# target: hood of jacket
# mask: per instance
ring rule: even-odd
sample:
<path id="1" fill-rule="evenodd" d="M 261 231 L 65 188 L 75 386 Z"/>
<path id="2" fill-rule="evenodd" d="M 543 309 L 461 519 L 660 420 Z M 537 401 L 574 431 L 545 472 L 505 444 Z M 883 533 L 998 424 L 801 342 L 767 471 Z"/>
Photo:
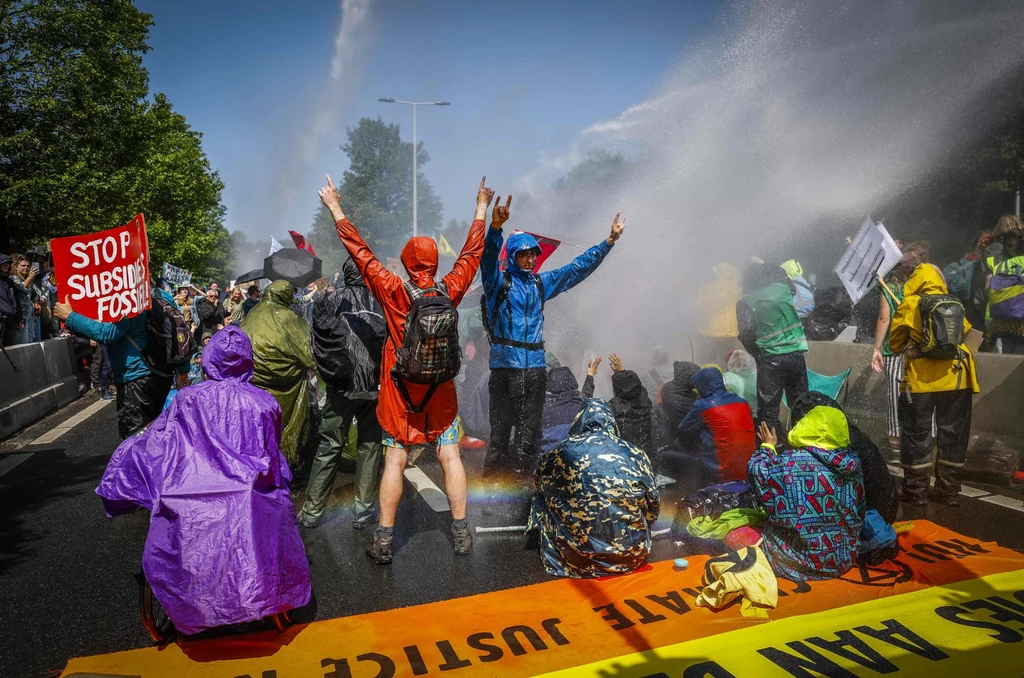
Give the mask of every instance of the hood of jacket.
<path id="1" fill-rule="evenodd" d="M 695 374 L 700 371 L 700 367 L 694 363 L 682 361 L 674 361 L 673 366 L 674 375 L 673 380 L 683 389 L 692 387 L 692 379 Z"/>
<path id="2" fill-rule="evenodd" d="M 434 277 L 437 271 L 438 263 L 438 251 L 436 242 L 432 238 L 425 236 L 418 236 L 409 240 L 403 248 L 400 255 L 400 259 L 411 280 L 416 286 L 426 289 L 434 286 Z"/>
<path id="3" fill-rule="evenodd" d="M 812 447 L 824 450 L 834 450 L 850 447 L 850 437 L 848 424 L 845 414 L 837 408 L 824 405 L 816 405 L 809 410 L 807 414 L 800 419 L 789 433 L 789 443 L 794 448 L 803 448 Z"/>
<path id="4" fill-rule="evenodd" d="M 344 262 L 342 271 L 343 275 L 344 283 L 346 287 L 366 287 L 365 282 L 360 273 L 357 266 L 353 260 L 350 258 Z"/>
<path id="5" fill-rule="evenodd" d="M 692 381 L 702 398 L 708 397 L 720 391 L 725 389 L 724 378 L 721 371 L 716 367 L 708 367 L 700 370 L 693 376 Z"/>
<path id="6" fill-rule="evenodd" d="M 729 372 L 739 373 L 756 372 L 756 361 L 749 353 L 741 349 L 736 349 L 728 353 L 726 357 L 726 370 Z"/>
<path id="7" fill-rule="evenodd" d="M 546 389 L 548 393 L 555 394 L 559 394 L 567 392 L 574 392 L 579 390 L 578 382 L 571 369 L 567 367 L 555 367 L 548 371 Z"/>
<path id="8" fill-rule="evenodd" d="M 238 327 L 229 325 L 214 334 L 212 338 L 202 352 L 202 366 L 207 378 L 216 381 L 231 380 L 249 383 L 252 379 L 254 370 L 253 348 L 249 337 Z"/>
<path id="9" fill-rule="evenodd" d="M 791 279 L 799 277 L 803 278 L 803 272 L 801 264 L 796 259 L 791 259 L 782 263 L 781 267 Z"/>
<path id="10" fill-rule="evenodd" d="M 511 273 L 519 275 L 527 273 L 516 263 L 516 254 L 523 251 L 534 250 L 538 255 L 542 252 L 538 243 L 534 237 L 528 233 L 519 232 L 511 235 L 506 242 L 506 252 L 508 260 L 508 269 Z"/>
<path id="11" fill-rule="evenodd" d="M 638 375 L 633 370 L 621 370 L 612 372 L 611 380 L 613 389 L 613 393 L 616 398 L 622 398 L 628 400 L 633 400 L 639 397 L 640 393 L 645 390 Z"/>
<path id="12" fill-rule="evenodd" d="M 602 434 L 618 437 L 618 428 L 609 403 L 600 399 L 589 399 L 576 417 L 570 430 L 570 437 Z"/>
<path id="13" fill-rule="evenodd" d="M 947 287 L 942 273 L 936 266 L 929 264 L 920 264 L 915 269 L 913 273 L 904 285 L 904 297 L 915 295 L 932 294 L 947 294 Z"/>
<path id="14" fill-rule="evenodd" d="M 742 282 L 742 290 L 745 295 L 774 283 L 781 283 L 786 285 L 793 291 L 793 284 L 783 268 L 777 264 L 765 263 L 753 265 L 745 271 Z"/>
<path id="15" fill-rule="evenodd" d="M 292 284 L 284 280 L 278 280 L 270 284 L 265 290 L 263 294 L 262 302 L 275 304 L 286 308 L 290 308 L 294 301 L 295 293 L 295 289 Z"/>

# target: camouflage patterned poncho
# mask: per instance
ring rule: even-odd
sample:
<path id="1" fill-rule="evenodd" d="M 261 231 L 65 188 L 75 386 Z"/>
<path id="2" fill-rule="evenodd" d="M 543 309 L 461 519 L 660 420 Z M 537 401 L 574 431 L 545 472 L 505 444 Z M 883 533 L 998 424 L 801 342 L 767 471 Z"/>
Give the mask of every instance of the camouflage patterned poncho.
<path id="1" fill-rule="evenodd" d="M 643 451 L 619 438 L 616 423 L 608 403 L 599 399 L 590 399 L 575 420 L 568 439 L 540 457 L 536 470 L 537 492 L 533 499 L 527 530 L 539 529 L 542 564 L 554 576 L 586 578 L 629 572 L 643 565 L 648 557 L 651 545 L 650 526 L 659 516 L 659 497 L 649 460 Z"/>

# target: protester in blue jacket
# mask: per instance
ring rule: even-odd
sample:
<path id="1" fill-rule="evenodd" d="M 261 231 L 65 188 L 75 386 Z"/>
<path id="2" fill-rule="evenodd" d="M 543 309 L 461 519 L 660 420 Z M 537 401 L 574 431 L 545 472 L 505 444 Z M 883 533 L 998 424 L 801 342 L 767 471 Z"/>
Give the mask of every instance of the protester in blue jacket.
<path id="1" fill-rule="evenodd" d="M 106 345 L 116 386 L 116 402 L 119 436 L 124 439 L 138 432 L 160 415 L 165 401 L 172 385 L 172 376 L 159 375 L 151 371 L 142 354 L 148 343 L 148 322 L 146 313 L 114 322 L 101 322 L 72 311 L 67 299 L 54 306 L 54 315 L 64 321 L 66 328 L 74 333 Z M 175 300 L 168 292 L 159 287 L 153 287 L 152 295 L 159 295 L 173 306 Z"/>
<path id="2" fill-rule="evenodd" d="M 546 377 L 543 336 L 544 302 L 570 289 L 587 278 L 598 266 L 624 231 L 624 222 L 616 215 L 609 237 L 559 269 L 533 274 L 540 248 L 533 235 L 518 232 L 509 237 L 506 248 L 508 260 L 507 271 L 499 270 L 498 256 L 503 244 L 502 225 L 508 219 L 511 195 L 505 205 L 495 205 L 481 263 L 481 272 L 485 298 L 484 318 L 490 341 L 489 378 L 491 439 L 484 467 L 484 476 L 488 477 L 510 468 L 516 471 L 528 470 L 532 464 L 545 395 Z M 511 429 L 515 426 L 515 440 L 510 443 Z"/>

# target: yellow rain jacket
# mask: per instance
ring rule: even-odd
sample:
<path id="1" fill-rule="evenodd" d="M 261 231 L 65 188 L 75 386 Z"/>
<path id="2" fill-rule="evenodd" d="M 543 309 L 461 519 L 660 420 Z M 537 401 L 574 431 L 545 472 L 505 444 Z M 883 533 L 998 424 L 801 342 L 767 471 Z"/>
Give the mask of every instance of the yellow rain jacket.
<path id="1" fill-rule="evenodd" d="M 768 611 L 777 607 L 778 595 L 777 579 L 763 553 L 756 545 L 710 559 L 706 564 L 703 579 L 704 587 L 696 599 L 696 606 L 720 609 L 741 596 L 740 614 L 744 617 L 768 618 Z"/>
<path id="2" fill-rule="evenodd" d="M 720 263 L 715 269 L 716 278 L 702 286 L 698 292 L 697 305 L 698 316 L 702 322 L 700 330 L 701 335 L 713 337 L 736 337 L 738 333 L 736 305 L 743 295 L 739 282 L 740 274 L 736 267 L 728 263 Z"/>
<path id="3" fill-rule="evenodd" d="M 923 357 L 906 357 L 904 378 L 905 388 L 912 393 L 926 393 L 970 389 L 974 394 L 980 391 L 974 357 L 965 345 L 961 344 L 963 359 L 939 360 Z M 932 264 L 920 264 L 904 286 L 904 299 L 897 309 L 891 323 L 889 345 L 894 354 L 900 354 L 910 345 L 918 345 L 925 341 L 921 330 L 920 297 L 924 294 L 949 294 L 940 270 Z M 964 323 L 964 335 L 972 328 L 965 318 Z"/>

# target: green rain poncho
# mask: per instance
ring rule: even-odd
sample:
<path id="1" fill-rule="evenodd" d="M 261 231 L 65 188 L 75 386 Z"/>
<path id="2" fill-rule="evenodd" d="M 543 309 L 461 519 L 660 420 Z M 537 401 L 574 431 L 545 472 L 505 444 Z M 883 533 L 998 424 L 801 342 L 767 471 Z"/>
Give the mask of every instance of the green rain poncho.
<path id="1" fill-rule="evenodd" d="M 310 328 L 308 322 L 289 309 L 294 299 L 295 288 L 287 281 L 276 281 L 267 287 L 261 300 L 242 321 L 241 328 L 249 337 L 253 347 L 255 370 L 252 383 L 268 392 L 276 399 L 282 410 L 282 435 L 280 447 L 290 464 L 296 461 L 301 447 L 308 438 L 309 407 L 306 377 L 308 371 L 315 367 L 310 348 Z"/>

